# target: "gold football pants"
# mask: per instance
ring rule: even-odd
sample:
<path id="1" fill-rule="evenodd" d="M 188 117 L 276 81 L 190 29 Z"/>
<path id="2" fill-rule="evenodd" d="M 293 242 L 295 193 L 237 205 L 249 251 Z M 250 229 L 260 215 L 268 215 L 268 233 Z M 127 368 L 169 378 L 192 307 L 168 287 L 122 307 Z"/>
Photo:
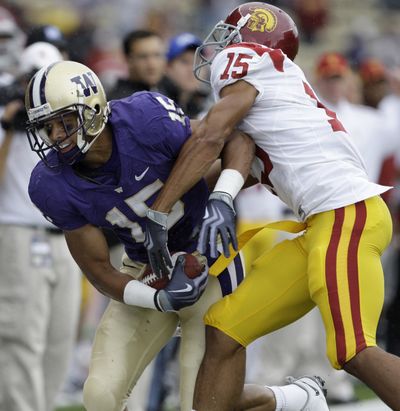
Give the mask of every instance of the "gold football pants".
<path id="1" fill-rule="evenodd" d="M 325 325 L 327 340 L 327 354 L 332 366 L 338 369 L 366 347 L 376 345 L 376 330 L 384 299 L 384 282 L 380 256 L 391 240 L 392 230 L 391 216 L 383 200 L 377 196 L 355 204 L 311 216 L 307 221 L 307 228 L 303 235 L 291 240 L 286 240 L 260 256 L 254 262 L 245 279 L 235 291 L 210 307 L 205 317 L 206 324 L 218 328 L 244 346 L 246 346 L 259 337 L 285 326 L 300 318 L 317 304 Z"/>

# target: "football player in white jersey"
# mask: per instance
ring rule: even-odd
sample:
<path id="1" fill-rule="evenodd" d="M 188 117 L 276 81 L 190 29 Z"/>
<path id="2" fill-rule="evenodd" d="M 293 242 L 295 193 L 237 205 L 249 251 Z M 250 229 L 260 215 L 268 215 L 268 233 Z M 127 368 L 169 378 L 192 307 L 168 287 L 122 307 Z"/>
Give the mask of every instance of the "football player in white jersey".
<path id="1" fill-rule="evenodd" d="M 382 269 L 380 256 L 391 240 L 392 224 L 390 214 L 380 195 L 390 188 L 369 182 L 362 159 L 335 113 L 321 103 L 301 70 L 293 61 L 298 49 L 298 33 L 293 21 L 284 11 L 265 3 L 253 2 L 240 5 L 218 24 L 197 50 L 198 62 L 194 71 L 201 73 L 204 67 L 211 63 L 211 86 L 217 100 L 183 148 L 166 184 L 152 207 L 147 228 L 148 251 L 156 270 L 169 262 L 165 237 L 161 236 L 150 220 L 158 213 L 168 213 L 175 201 L 200 178 L 218 155 L 228 135 L 237 127 L 251 136 L 256 144 L 256 156 L 252 171 L 253 176 L 266 185 L 288 205 L 303 223 L 304 235 L 281 243 L 257 259 L 253 264 L 252 271 L 235 292 L 212 306 L 205 315 L 207 348 L 197 379 L 194 408 L 199 411 L 243 409 L 284 410 L 323 410 L 325 405 L 309 405 L 304 398 L 289 405 L 281 388 L 243 387 L 245 363 L 245 347 L 257 338 L 295 321 L 314 307 L 318 307 L 325 325 L 328 357 L 333 367 L 345 370 L 371 387 L 382 400 L 395 410 L 400 410 L 400 359 L 385 352 L 376 346 L 376 329 L 384 298 Z M 224 169 L 210 197 L 200 234 L 199 251 L 209 248 L 215 253 L 217 235 L 221 236 L 225 254 L 229 256 L 228 243 L 237 248 L 233 200 L 243 183 L 241 175 L 235 169 Z"/>

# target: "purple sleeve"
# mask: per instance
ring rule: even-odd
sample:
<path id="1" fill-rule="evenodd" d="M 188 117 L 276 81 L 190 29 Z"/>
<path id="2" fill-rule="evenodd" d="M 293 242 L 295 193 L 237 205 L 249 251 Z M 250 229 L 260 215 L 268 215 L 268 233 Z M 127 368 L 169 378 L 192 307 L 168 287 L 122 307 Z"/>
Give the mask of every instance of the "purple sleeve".
<path id="1" fill-rule="evenodd" d="M 162 114 L 161 121 L 156 121 L 152 122 L 152 128 L 154 135 L 158 137 L 160 144 L 160 150 L 166 150 L 172 157 L 176 157 L 182 146 L 191 135 L 191 130 L 189 118 L 184 113 L 182 109 L 172 100 L 158 93 L 153 93 L 153 96 L 156 100 L 159 106 L 159 110 Z"/>
<path id="2" fill-rule="evenodd" d="M 141 92 L 120 100 L 115 100 L 111 102 L 111 115 L 110 122 L 113 128 L 115 134 L 122 133 L 137 142 L 140 151 L 137 151 L 141 158 L 145 158 L 156 163 L 165 160 L 176 158 L 182 146 L 191 134 L 190 120 L 185 116 L 181 108 L 172 100 L 161 94 L 153 92 Z"/>
<path id="3" fill-rule="evenodd" d="M 42 213 L 46 219 L 62 230 L 73 230 L 82 227 L 88 223 L 86 220 L 69 201 L 67 193 L 63 184 L 59 181 L 54 182 L 50 178 L 46 180 L 37 168 L 32 173 L 29 185 L 29 195 L 31 200 Z"/>

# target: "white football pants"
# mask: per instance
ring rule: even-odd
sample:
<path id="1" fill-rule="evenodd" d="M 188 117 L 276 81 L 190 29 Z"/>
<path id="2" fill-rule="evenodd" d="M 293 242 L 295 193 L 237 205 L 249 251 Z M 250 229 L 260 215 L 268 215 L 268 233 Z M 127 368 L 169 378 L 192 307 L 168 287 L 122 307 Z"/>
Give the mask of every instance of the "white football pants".
<path id="1" fill-rule="evenodd" d="M 178 323 L 181 325 L 181 343 L 179 360 L 180 370 L 180 387 L 181 411 L 188 411 L 192 409 L 193 393 L 198 370 L 204 353 L 205 345 L 205 327 L 203 321 L 203 317 L 209 306 L 221 298 L 222 294 L 218 279 L 210 276 L 205 292 L 197 303 L 192 306 L 184 308 L 177 313 L 163 313 L 155 310 L 126 305 L 113 300 L 109 304 L 97 330 L 92 352 L 89 374 L 84 387 L 84 404 L 87 411 L 122 411 L 125 407 L 127 398 L 146 367 L 175 333 Z M 123 261 L 132 267 L 125 267 L 120 270 L 137 278 L 142 266 L 125 257 Z"/>

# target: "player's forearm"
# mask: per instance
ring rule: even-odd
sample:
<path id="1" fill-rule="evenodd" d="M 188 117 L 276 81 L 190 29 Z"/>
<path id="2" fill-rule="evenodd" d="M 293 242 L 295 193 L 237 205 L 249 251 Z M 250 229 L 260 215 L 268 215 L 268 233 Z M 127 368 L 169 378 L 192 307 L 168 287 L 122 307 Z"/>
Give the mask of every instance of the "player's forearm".
<path id="1" fill-rule="evenodd" d="M 221 94 L 222 99 L 212 107 L 204 119 L 201 120 L 193 131 L 192 135 L 182 148 L 177 160 L 163 188 L 152 206 L 154 210 L 166 213 L 170 211 L 173 205 L 195 184 L 199 181 L 218 157 L 225 143 L 233 132 L 235 127 L 248 111 L 254 102 L 257 92 L 253 87 L 243 82 L 237 82 L 240 83 L 225 87 Z"/>
<path id="2" fill-rule="evenodd" d="M 235 131 L 230 137 L 228 142 L 226 143 L 221 156 L 222 160 L 222 170 L 213 190 L 218 197 L 220 197 L 222 193 L 229 194 L 228 201 L 232 201 L 237 195 L 242 188 L 249 174 L 255 151 L 255 143 L 249 136 L 239 131 Z"/>
<path id="3" fill-rule="evenodd" d="M 236 130 L 232 134 L 228 142 L 226 143 L 222 152 L 222 169 L 233 169 L 238 171 L 242 175 L 244 180 L 248 177 L 254 157 L 255 149 L 255 144 L 251 137 L 246 134 Z"/>
<path id="4" fill-rule="evenodd" d="M 128 275 L 114 269 L 109 269 L 100 273 L 86 274 L 89 280 L 99 292 L 108 297 L 128 305 L 130 305 L 157 310 L 158 309 L 155 303 L 155 295 L 157 290 L 146 285 Z"/>
<path id="5" fill-rule="evenodd" d="M 80 228 L 70 231 L 64 231 L 66 240 L 72 256 L 83 272 L 94 287 L 100 292 L 108 297 L 118 301 L 127 303 L 125 300 L 125 292 L 129 283 L 133 281 L 132 277 L 115 269 L 110 262 L 109 251 L 104 235 L 97 227 L 88 224 Z M 138 292 L 130 300 L 129 304 L 134 305 L 143 306 L 141 298 L 137 298 Z M 148 300 L 150 300 L 150 308 L 155 308 L 153 302 L 154 290 L 147 287 Z"/>
<path id="6" fill-rule="evenodd" d="M 124 291 L 126 286 L 132 279 L 132 277 L 119 271 L 115 269 L 111 266 L 101 268 L 100 266 L 95 269 L 84 270 L 84 267 L 80 267 L 90 282 L 99 292 L 108 297 L 118 301 L 123 302 Z"/>
<path id="7" fill-rule="evenodd" d="M 210 137 L 207 133 L 205 138 L 200 136 L 200 130 L 188 140 L 182 148 L 177 160 L 161 192 L 152 206 L 154 210 L 168 213 L 176 202 L 192 187 L 200 180 L 218 157 L 223 147 L 225 139 L 224 133 L 220 133 L 218 137 Z"/>

